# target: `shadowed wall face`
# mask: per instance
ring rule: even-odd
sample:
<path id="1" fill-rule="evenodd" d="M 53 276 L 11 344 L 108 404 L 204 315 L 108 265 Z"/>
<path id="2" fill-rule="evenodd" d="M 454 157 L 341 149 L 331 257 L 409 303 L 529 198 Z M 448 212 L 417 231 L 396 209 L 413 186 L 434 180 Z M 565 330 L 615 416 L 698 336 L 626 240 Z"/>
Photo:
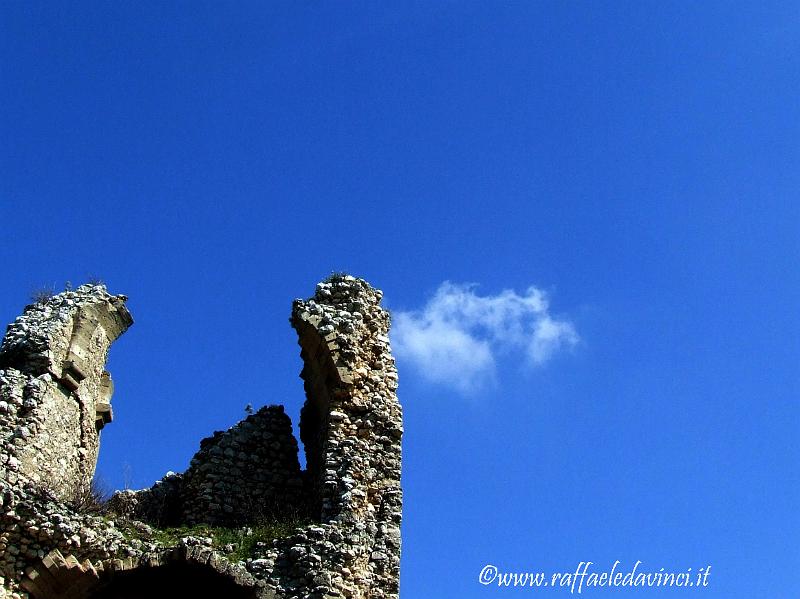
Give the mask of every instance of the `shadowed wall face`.
<path id="1" fill-rule="evenodd" d="M 363 280 L 345 275 L 335 275 L 317 285 L 314 297 L 294 301 L 291 322 L 297 332 L 304 366 L 302 373 L 307 399 L 301 413 L 300 432 L 306 451 L 308 469 L 307 476 L 313 502 L 320 515 L 320 524 L 331 526 L 331 538 L 341 535 L 348 540 L 333 543 L 334 551 L 325 549 L 323 543 L 307 542 L 307 553 L 321 557 L 323 564 L 341 562 L 349 574 L 344 576 L 332 571 L 332 586 L 345 596 L 366 597 L 378 594 L 382 597 L 397 597 L 399 592 L 400 524 L 402 508 L 401 467 L 402 410 L 396 396 L 398 378 L 389 343 L 390 314 L 380 306 L 382 293 Z"/>
<path id="2" fill-rule="evenodd" d="M 146 567 L 127 572 L 115 574 L 110 584 L 99 591 L 91 595 L 90 599 L 176 599 L 184 597 L 194 599 L 255 599 L 256 595 L 252 590 L 241 588 L 229 579 L 210 568 L 191 564 L 176 564 L 152 568 Z"/>
<path id="3" fill-rule="evenodd" d="M 204 524 L 220 526 L 235 526 L 307 515 L 307 503 L 304 496 L 302 473 L 299 466 L 297 442 L 292 433 L 292 425 L 282 406 L 265 406 L 226 431 L 218 431 L 200 442 L 200 450 L 195 454 L 187 471 L 181 474 L 170 473 L 151 488 L 135 491 L 127 490 L 116 493 L 108 505 L 117 513 L 159 526 L 174 526 Z"/>

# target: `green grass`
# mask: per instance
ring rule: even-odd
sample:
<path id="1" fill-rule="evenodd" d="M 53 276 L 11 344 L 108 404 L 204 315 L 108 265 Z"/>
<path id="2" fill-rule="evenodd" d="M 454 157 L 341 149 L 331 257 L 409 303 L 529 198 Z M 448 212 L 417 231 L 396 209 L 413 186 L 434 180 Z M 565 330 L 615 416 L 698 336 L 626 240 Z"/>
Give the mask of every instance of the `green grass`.
<path id="1" fill-rule="evenodd" d="M 294 518 L 285 520 L 261 523 L 239 528 L 231 528 L 218 526 L 200 525 L 154 529 L 150 540 L 155 541 L 167 547 L 177 545 L 180 539 L 187 536 L 208 537 L 212 539 L 212 547 L 216 550 L 222 552 L 230 561 L 243 561 L 254 556 L 257 543 L 270 543 L 272 540 L 290 535 L 296 528 L 304 526 L 310 523 L 309 519 L 299 518 Z M 233 545 L 233 551 L 225 547 Z"/>

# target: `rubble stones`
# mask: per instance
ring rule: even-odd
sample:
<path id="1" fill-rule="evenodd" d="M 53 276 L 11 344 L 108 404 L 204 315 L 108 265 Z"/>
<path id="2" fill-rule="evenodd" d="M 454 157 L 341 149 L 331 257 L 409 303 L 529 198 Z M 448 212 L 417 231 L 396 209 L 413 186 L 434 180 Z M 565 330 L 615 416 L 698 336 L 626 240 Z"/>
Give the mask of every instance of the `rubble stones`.
<path id="1" fill-rule="evenodd" d="M 291 422 L 281 405 L 262 408 L 225 432 L 219 432 L 201 441 L 199 450 L 192 459 L 188 470 L 183 474 L 169 473 L 151 488 L 137 491 L 126 490 L 116 493 L 109 503 L 114 512 L 163 527 L 202 524 L 218 526 L 238 526 L 262 518 L 278 518 L 295 513 L 304 501 L 302 473 L 299 466 L 297 442 L 292 433 Z"/>
<path id="2" fill-rule="evenodd" d="M 33 482 L 47 480 L 58 497 L 67 498 L 88 486 L 93 476 L 99 447 L 100 430 L 110 419 L 110 377 L 104 369 L 107 353 L 112 342 L 133 322 L 125 306 L 125 296 L 110 296 L 103 285 L 84 285 L 75 290 L 56 295 L 46 301 L 27 306 L 23 314 L 10 325 L 0 347 L 0 397 L 4 403 L 0 413 L 0 448 L 4 456 L 15 457 L 14 480 Z M 8 475 L 0 467 L 0 479 L 9 480 Z"/>
<path id="3" fill-rule="evenodd" d="M 110 419 L 110 379 L 103 369 L 108 346 L 133 322 L 124 306 L 125 296 L 112 296 L 101 286 L 83 286 L 31 306 L 11 325 L 0 349 L 0 563 L 0 593 L 13 598 L 86 597 L 116 571 L 154 567 L 176 561 L 201 564 L 265 599 L 398 597 L 402 492 L 400 485 L 402 414 L 396 395 L 397 374 L 388 344 L 389 314 L 379 306 L 383 294 L 361 279 L 336 275 L 318 285 L 312 299 L 294 301 L 290 320 L 299 337 L 306 399 L 298 428 L 305 447 L 307 468 L 301 472 L 290 420 L 279 405 L 262 408 L 230 429 L 203 440 L 186 473 L 170 473 L 148 490 L 118 492 L 109 504 L 115 516 L 79 513 L 64 500 L 76 483 L 85 484 L 94 469 L 100 430 Z M 170 547 L 154 540 L 152 526 L 205 523 L 235 527 L 296 511 L 299 505 L 314 521 L 273 542 L 255 543 L 254 554 L 244 561 L 231 563 L 206 537 L 185 536 Z M 52 485 L 54 471 L 65 471 L 64 485 Z"/>

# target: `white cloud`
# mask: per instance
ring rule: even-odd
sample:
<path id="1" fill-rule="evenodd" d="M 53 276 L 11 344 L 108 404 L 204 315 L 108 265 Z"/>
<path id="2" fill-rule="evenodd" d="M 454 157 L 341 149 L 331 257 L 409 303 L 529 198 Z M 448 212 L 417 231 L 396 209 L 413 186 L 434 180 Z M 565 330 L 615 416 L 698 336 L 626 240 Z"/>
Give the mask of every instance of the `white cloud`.
<path id="1" fill-rule="evenodd" d="M 432 382 L 448 385 L 465 394 L 475 391 L 494 381 L 498 356 L 521 353 L 526 364 L 541 365 L 560 349 L 577 344 L 579 338 L 572 323 L 551 317 L 545 292 L 530 286 L 523 296 L 509 289 L 492 296 L 477 296 L 474 285 L 462 285 L 444 282 L 422 310 L 393 312 L 392 341 L 393 349 L 399 360 L 412 364 L 423 377 Z"/>

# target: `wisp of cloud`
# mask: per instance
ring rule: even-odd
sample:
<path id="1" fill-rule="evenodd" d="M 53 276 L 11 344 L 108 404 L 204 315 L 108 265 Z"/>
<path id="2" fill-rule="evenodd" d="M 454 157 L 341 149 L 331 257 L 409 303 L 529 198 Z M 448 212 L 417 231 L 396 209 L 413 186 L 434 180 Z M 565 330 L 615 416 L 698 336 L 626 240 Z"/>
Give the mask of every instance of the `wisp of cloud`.
<path id="1" fill-rule="evenodd" d="M 393 350 L 399 360 L 409 363 L 428 381 L 449 386 L 465 394 L 473 393 L 494 381 L 498 356 L 523 354 L 523 361 L 530 366 L 542 365 L 560 349 L 575 345 L 580 338 L 571 322 L 550 316 L 546 294 L 535 287 L 529 287 L 523 296 L 510 289 L 495 295 L 480 296 L 475 293 L 476 285 L 450 283 L 445 281 L 421 311 L 394 311 L 391 338 Z"/>

